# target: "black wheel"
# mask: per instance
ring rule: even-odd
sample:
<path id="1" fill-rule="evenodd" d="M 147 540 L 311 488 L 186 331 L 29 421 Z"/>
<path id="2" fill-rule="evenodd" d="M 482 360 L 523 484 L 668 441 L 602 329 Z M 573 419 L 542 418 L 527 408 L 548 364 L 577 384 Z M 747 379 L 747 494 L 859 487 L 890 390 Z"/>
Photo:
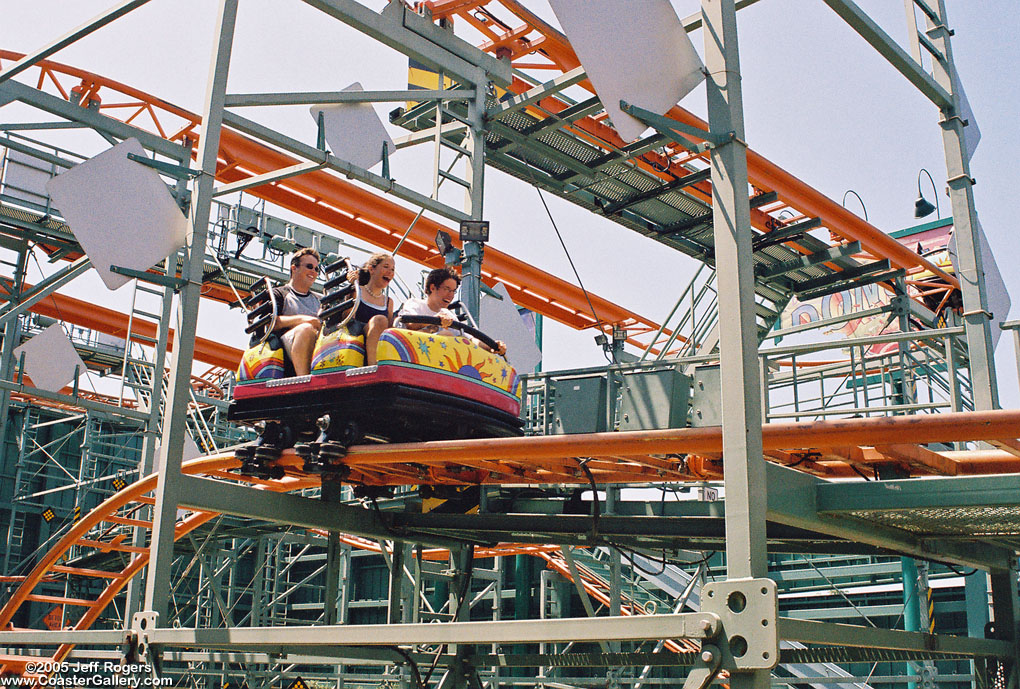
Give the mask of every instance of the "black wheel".
<path id="1" fill-rule="evenodd" d="M 274 446 L 263 445 L 256 448 L 253 459 L 249 464 L 254 468 L 254 475 L 259 478 L 264 479 L 275 479 L 282 478 L 284 474 L 283 468 L 271 464 L 279 458 L 282 453 L 282 449 Z"/>
<path id="2" fill-rule="evenodd" d="M 346 448 L 356 444 L 361 441 L 363 437 L 361 429 L 357 421 L 352 419 L 348 421 L 342 430 L 338 439 L 339 444 Z M 344 455 L 347 455 L 345 450 Z"/>

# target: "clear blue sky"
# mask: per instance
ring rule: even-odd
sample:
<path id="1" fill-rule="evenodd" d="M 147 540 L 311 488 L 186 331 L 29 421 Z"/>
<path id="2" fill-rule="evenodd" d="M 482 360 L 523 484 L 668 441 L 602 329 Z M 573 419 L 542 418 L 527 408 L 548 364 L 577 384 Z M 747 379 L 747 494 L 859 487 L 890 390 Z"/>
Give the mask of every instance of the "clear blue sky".
<path id="1" fill-rule="evenodd" d="M 948 199 L 940 194 L 946 177 L 937 110 L 819 0 L 765 0 L 739 13 L 740 45 L 748 142 L 750 146 L 838 202 L 848 188 L 863 197 L 871 223 L 888 232 L 912 225 L 918 170 L 924 166 L 936 180 L 943 215 L 948 215 Z M 1015 303 L 1009 318 L 1020 318 L 1020 275 L 1011 264 L 1020 249 L 1015 228 L 1020 95 L 1015 69 L 1020 62 L 1020 22 L 1014 0 L 947 0 L 957 65 L 983 135 L 971 165 L 979 214 Z M 407 59 L 315 12 L 297 0 L 242 0 L 229 89 L 236 91 L 334 90 L 357 80 L 367 88 L 404 88 Z M 211 44 L 215 1 L 208 0 L 156 0 L 57 55 L 53 58 L 119 80 L 192 110 L 200 111 Z M 552 198 L 549 203 L 587 288 L 651 318 L 663 319 L 692 269 L 691 260 Z M 493 170 L 487 176 L 486 213 L 494 225 L 492 245 L 573 281 L 569 267 L 534 190 Z M 4 0 L 0 47 L 24 51 L 33 49 L 109 7 L 113 0 Z M 590 335 L 552 326 L 546 368 L 593 364 L 603 360 Z M 862 7 L 902 45 L 907 45 L 903 3 L 884 0 L 859 0 Z M 257 118 L 303 140 L 315 140 L 306 108 L 282 108 L 257 114 Z M 996 355 L 1004 405 L 1020 406 L 1014 353 L 1009 339 L 1004 337 Z M 203 333 L 240 345 L 238 316 L 203 318 Z M 410 181 L 427 157 L 407 150 L 394 156 L 393 171 L 399 181 Z M 105 298 L 99 282 L 83 278 L 67 291 Z M 705 112 L 702 88 L 681 103 L 695 113 Z M 697 0 L 673 0 L 681 17 L 698 10 Z M 67 140 L 102 151 L 103 141 L 74 134 Z M 526 4 L 555 24 L 544 1 Z M 693 34 L 694 45 L 701 51 L 701 34 Z M 365 0 L 370 7 L 382 7 L 381 0 Z M 401 268 L 413 277 L 413 265 Z"/>

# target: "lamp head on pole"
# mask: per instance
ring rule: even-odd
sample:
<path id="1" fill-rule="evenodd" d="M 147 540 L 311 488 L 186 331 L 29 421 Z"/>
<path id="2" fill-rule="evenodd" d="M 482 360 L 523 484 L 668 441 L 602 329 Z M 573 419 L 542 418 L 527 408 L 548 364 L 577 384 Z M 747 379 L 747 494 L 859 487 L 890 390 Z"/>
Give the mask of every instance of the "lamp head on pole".
<path id="1" fill-rule="evenodd" d="M 919 219 L 925 217 L 938 210 L 937 204 L 938 202 L 938 191 L 930 174 L 926 169 L 922 168 L 918 174 L 918 197 L 915 203 L 915 219 Z M 932 205 L 923 195 L 921 191 L 921 185 L 922 173 L 926 174 L 931 183 L 936 199 L 936 205 Z"/>
<path id="2" fill-rule="evenodd" d="M 921 194 L 915 202 L 915 211 L 914 215 L 916 219 L 924 218 L 936 210 L 935 206 L 928 201 Z"/>

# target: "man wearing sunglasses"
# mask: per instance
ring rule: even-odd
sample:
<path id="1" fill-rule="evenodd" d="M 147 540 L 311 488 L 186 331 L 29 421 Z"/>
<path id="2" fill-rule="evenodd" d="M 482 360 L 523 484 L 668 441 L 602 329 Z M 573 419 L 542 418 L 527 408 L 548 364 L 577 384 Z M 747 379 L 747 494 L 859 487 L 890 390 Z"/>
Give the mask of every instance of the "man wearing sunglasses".
<path id="1" fill-rule="evenodd" d="M 315 249 L 306 247 L 298 250 L 292 255 L 290 262 L 290 280 L 286 284 L 274 289 L 279 311 L 273 330 L 278 334 L 298 376 L 309 375 L 312 355 L 321 325 L 317 316 L 320 306 L 320 299 L 310 291 L 319 274 L 320 256 Z"/>

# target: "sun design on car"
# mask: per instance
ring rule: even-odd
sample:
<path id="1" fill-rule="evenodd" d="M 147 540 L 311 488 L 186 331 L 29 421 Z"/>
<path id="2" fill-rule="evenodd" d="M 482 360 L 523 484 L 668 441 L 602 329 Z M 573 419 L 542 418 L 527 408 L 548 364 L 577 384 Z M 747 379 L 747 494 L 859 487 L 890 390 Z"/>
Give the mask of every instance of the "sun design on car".
<path id="1" fill-rule="evenodd" d="M 492 373 L 484 372 L 482 368 L 486 362 L 484 355 L 477 361 L 473 354 L 479 351 L 475 346 L 469 349 L 455 348 L 440 361 L 440 367 L 467 377 L 483 381 L 494 377 Z"/>

